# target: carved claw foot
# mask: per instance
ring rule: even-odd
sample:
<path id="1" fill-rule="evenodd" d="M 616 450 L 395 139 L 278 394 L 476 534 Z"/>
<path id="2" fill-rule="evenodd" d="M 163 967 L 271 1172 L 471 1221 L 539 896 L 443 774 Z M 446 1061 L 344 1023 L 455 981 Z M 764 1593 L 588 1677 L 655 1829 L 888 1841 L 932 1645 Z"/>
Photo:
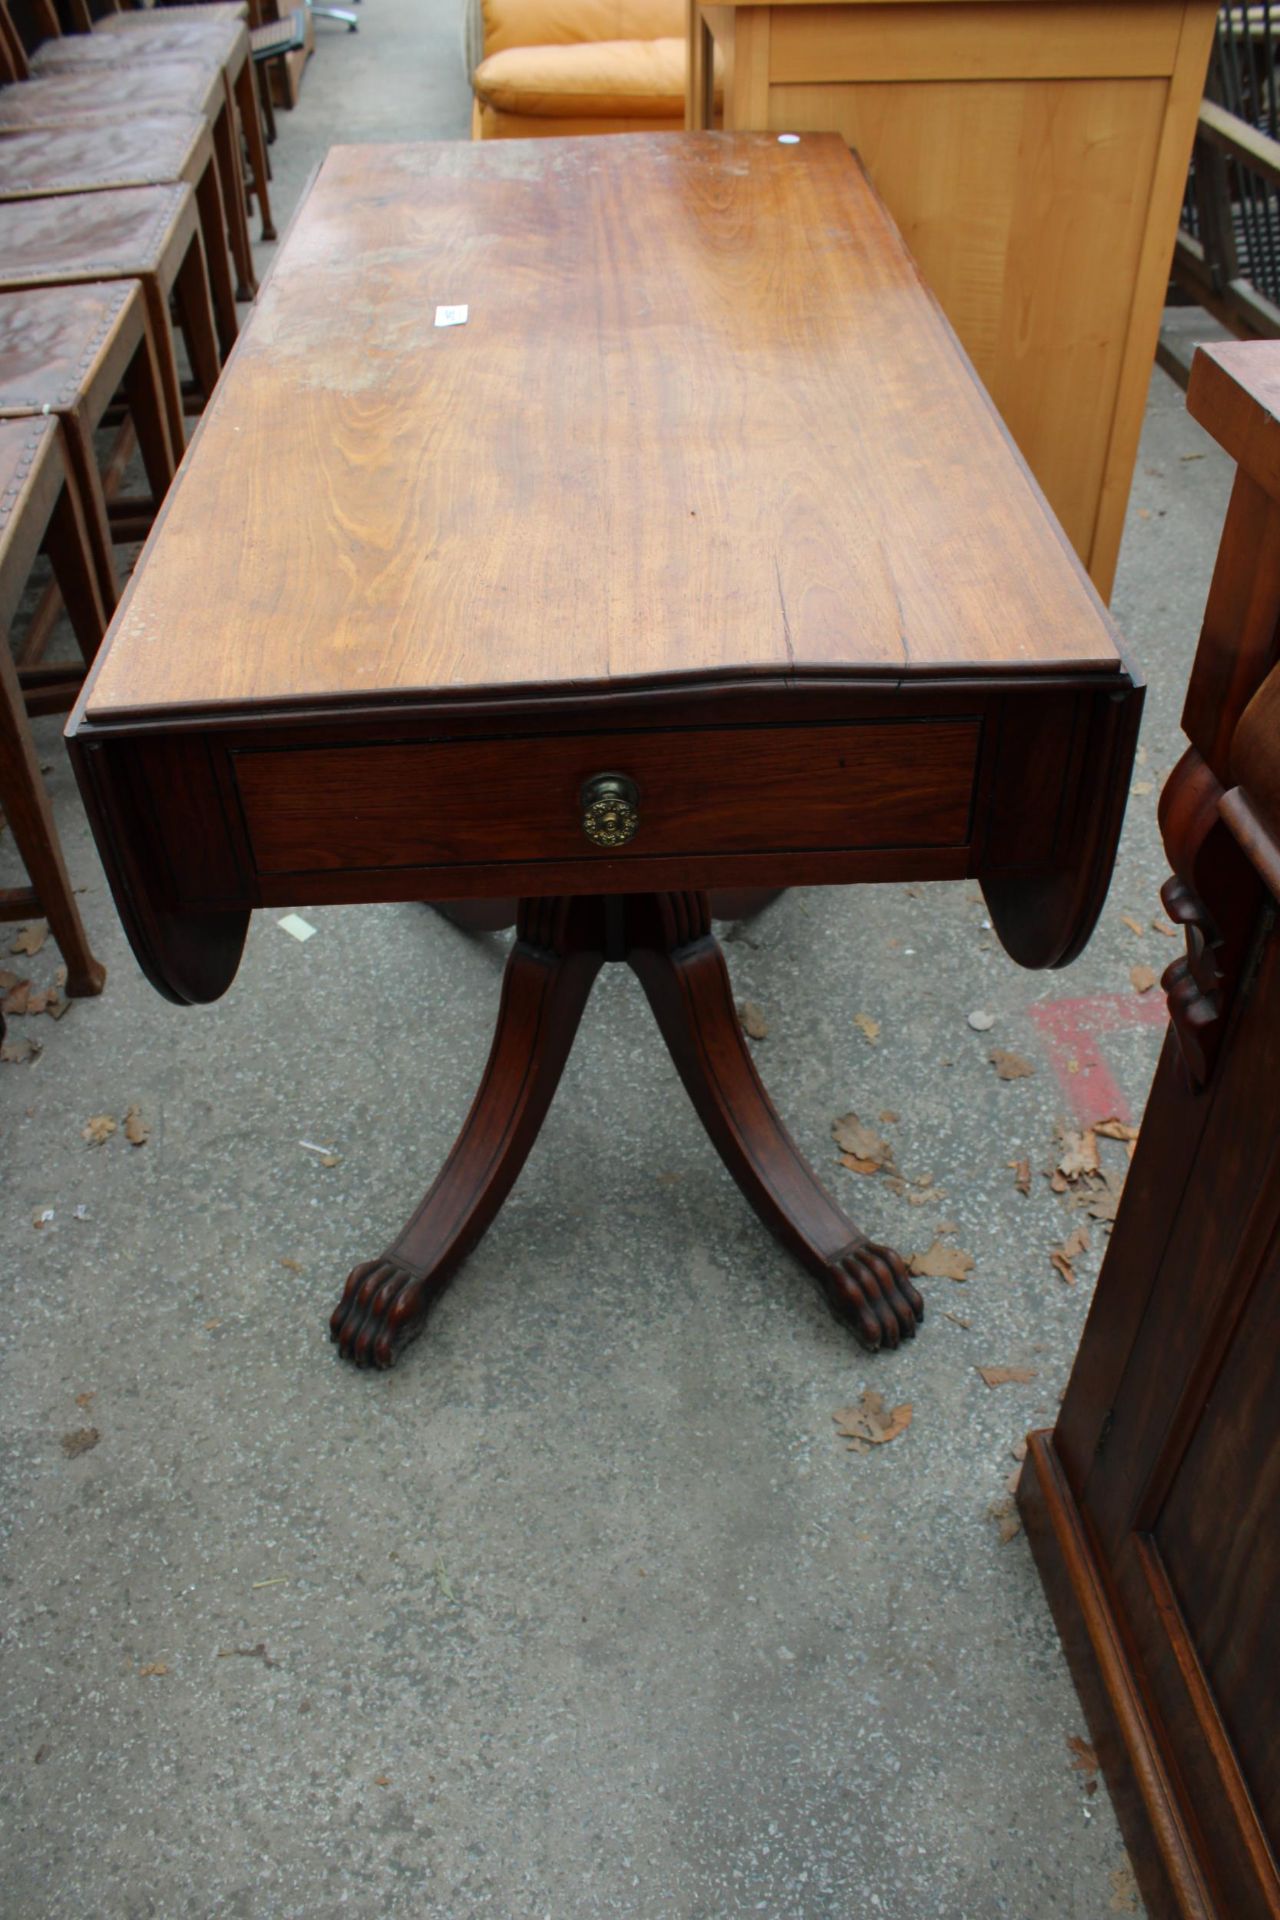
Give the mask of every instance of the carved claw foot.
<path id="1" fill-rule="evenodd" d="M 418 1332 L 438 1288 L 432 1288 L 427 1278 L 410 1270 L 389 1254 L 356 1266 L 347 1278 L 342 1298 L 330 1319 L 330 1335 L 343 1357 L 362 1367 L 390 1368 L 400 1347 Z"/>
<path id="2" fill-rule="evenodd" d="M 900 1256 L 893 1250 L 866 1240 L 853 1244 L 827 1266 L 822 1278 L 823 1292 L 835 1317 L 854 1331 L 862 1345 L 872 1352 L 882 1347 L 897 1348 L 902 1340 L 914 1338 L 917 1326 L 924 1317 L 924 1303 Z"/>

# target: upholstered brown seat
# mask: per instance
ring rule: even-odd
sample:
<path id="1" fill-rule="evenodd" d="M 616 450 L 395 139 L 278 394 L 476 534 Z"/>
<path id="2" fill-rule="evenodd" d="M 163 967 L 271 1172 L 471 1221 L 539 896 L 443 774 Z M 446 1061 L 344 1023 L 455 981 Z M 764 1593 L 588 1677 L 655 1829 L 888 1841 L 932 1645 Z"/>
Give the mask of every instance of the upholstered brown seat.
<path id="1" fill-rule="evenodd" d="M 237 333 L 235 299 L 226 248 L 223 204 L 209 127 L 202 119 L 180 115 L 152 115 L 122 122 L 109 118 L 103 124 L 80 124 L 0 135 L 0 203 L 55 195 L 186 182 L 194 189 L 223 355 L 229 352 Z"/>
<path id="2" fill-rule="evenodd" d="M 61 129 L 69 125 L 115 127 L 138 114 L 177 113 L 204 119 L 211 132 L 222 191 L 224 217 L 228 212 L 227 178 L 237 194 L 242 194 L 237 141 L 227 105 L 225 86 L 221 72 L 209 62 L 177 59 L 163 68 L 145 62 L 135 69 L 123 65 L 55 73 L 0 90 L 0 132 Z M 232 237 L 228 231 L 222 244 L 228 245 Z"/>
<path id="3" fill-rule="evenodd" d="M 143 287 L 149 325 L 162 377 L 174 450 L 180 453 L 185 442 L 184 408 L 169 315 L 170 298 L 175 298 L 191 366 L 206 402 L 221 371 L 207 276 L 192 189 L 183 183 L 29 200 L 7 206 L 4 216 L 4 244 L 0 252 L 0 290 L 132 278 Z"/>
<path id="4" fill-rule="evenodd" d="M 92 440 L 117 392 L 123 387 L 156 506 L 162 499 L 173 477 L 174 459 L 142 288 L 134 281 L 0 292 L 0 418 L 54 413 L 65 422 L 68 457 L 85 508 L 89 535 L 105 598 L 115 602 L 116 574 L 105 498 Z"/>
<path id="5" fill-rule="evenodd" d="M 275 238 L 270 214 L 267 160 L 253 77 L 247 26 L 240 20 L 223 18 L 170 24 L 165 18 L 153 21 L 150 12 L 115 16 L 134 23 L 123 37 L 118 29 L 62 35 L 53 0 L 35 0 L 36 13 L 46 37 L 25 53 L 30 77 L 66 72 L 90 72 L 105 67 L 127 66 L 131 71 L 180 60 L 200 61 L 219 71 L 227 110 L 225 121 L 216 130 L 233 251 L 244 297 L 252 297 L 255 283 L 241 175 L 239 144 L 232 131 L 238 114 L 249 153 L 262 221 L 263 238 Z M 157 81 L 156 107 L 165 105 L 162 82 Z M 9 42 L 19 42 L 11 17 L 8 23 Z"/>

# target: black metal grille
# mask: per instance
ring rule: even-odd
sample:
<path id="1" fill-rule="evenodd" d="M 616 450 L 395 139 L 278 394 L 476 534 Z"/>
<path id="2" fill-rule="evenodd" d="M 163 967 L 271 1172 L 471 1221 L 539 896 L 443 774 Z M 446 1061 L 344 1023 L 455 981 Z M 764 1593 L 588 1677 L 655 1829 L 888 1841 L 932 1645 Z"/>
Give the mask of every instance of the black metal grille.
<path id="1" fill-rule="evenodd" d="M 1280 55 L 1280 0 L 1254 0 L 1254 4 L 1221 5 L 1206 85 L 1206 97 L 1267 136 L 1280 140 L 1280 80 L 1276 68 Z M 1238 274 L 1280 305 L 1280 195 L 1268 181 L 1239 159 L 1232 159 L 1225 171 Z M 1204 238 L 1197 187 L 1197 163 L 1193 157 L 1183 208 L 1181 228 L 1197 238 Z"/>

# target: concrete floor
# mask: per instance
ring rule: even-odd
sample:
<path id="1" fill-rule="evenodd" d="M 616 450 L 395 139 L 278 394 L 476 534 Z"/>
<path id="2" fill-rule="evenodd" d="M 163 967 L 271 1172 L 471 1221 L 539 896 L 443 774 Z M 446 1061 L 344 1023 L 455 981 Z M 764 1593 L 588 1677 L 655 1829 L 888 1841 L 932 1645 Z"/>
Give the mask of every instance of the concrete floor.
<path id="1" fill-rule="evenodd" d="M 1155 798 L 1182 745 L 1176 725 L 1231 473 L 1155 374 L 1114 609 L 1150 679 L 1144 742 L 1113 893 L 1091 948 L 1064 976 L 1022 974 L 1001 954 L 971 885 L 792 893 L 727 947 L 737 985 L 768 1017 L 759 1063 L 801 1141 L 870 1230 L 917 1251 L 946 1219 L 976 1263 L 966 1285 L 932 1280 L 922 1336 L 898 1355 L 862 1356 L 748 1212 L 693 1119 L 630 977 L 603 977 L 549 1124 L 511 1201 L 417 1345 L 390 1375 L 361 1376 L 335 1360 L 325 1321 L 347 1267 L 378 1248 L 444 1155 L 482 1067 L 505 939 L 465 937 L 417 906 L 307 912 L 318 935 L 301 945 L 259 914 L 235 988 L 214 1008 L 181 1012 L 153 995 L 128 955 L 52 721 L 39 728 L 61 830 L 109 986 L 62 1021 L 13 1020 L 44 1052 L 0 1069 L 4 1577 L 1 1910 L 7 1920 L 199 1917 L 572 1920 L 850 1920 L 1090 1920 L 1139 1909 L 1113 1815 L 1067 1744 L 1085 1728 L 1023 1536 L 1002 1542 L 999 1517 L 1016 1442 L 1055 1415 L 1095 1278 L 1101 1235 L 1065 1287 L 1047 1257 L 1077 1219 L 1037 1173 L 1024 1199 L 1007 1163 L 1050 1164 L 1057 1122 L 1109 1095 L 1068 1023 L 1112 1024 L 1099 1043 L 1121 1105 L 1140 1112 L 1161 1034 L 1128 976 L 1175 950 L 1149 925 L 1163 874 Z M 331 140 L 464 135 L 469 111 L 457 21 L 442 1 L 367 0 L 358 36 L 318 23 L 318 51 L 275 152 L 281 213 Z M 851 1106 L 891 1134 L 902 1171 L 941 1190 L 924 1206 L 835 1165 L 829 1126 Z M 903 1437 L 862 1457 L 843 1450 L 831 1418 L 869 1386 L 915 1410 Z M 138 1104 L 151 1131 L 146 1146 L 83 1140 L 85 1122 Z M 1025 1055 L 1035 1074 L 1002 1084 L 986 1061 L 992 1041 Z M 1032 1366 L 1034 1381 L 988 1390 L 974 1369 L 988 1363 Z M 45 984 L 59 959 L 51 943 L 29 965 Z"/>

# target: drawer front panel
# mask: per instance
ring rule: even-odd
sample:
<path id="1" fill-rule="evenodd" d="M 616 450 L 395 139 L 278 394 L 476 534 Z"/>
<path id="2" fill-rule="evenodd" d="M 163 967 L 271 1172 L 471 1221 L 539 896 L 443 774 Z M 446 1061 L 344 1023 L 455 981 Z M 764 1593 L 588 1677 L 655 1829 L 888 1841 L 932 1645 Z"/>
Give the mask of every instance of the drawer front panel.
<path id="1" fill-rule="evenodd" d="M 262 874 L 677 855 L 893 847 L 958 847 L 967 842 L 982 730 L 979 718 L 798 726 L 410 743 L 359 747 L 241 750 L 233 762 L 255 864 Z M 595 849 L 582 825 L 582 789 L 593 776 L 625 774 L 639 790 L 639 827 L 624 849 Z"/>

